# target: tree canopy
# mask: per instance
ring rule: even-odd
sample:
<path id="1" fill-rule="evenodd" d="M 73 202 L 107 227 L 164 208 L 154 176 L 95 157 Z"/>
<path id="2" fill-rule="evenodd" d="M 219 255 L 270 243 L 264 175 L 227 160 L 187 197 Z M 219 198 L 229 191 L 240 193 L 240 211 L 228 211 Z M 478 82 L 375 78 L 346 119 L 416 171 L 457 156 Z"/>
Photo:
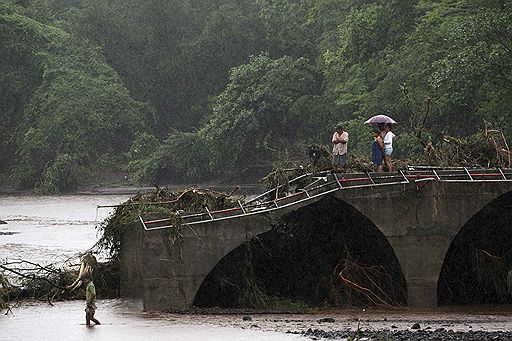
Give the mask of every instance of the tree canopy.
<path id="1" fill-rule="evenodd" d="M 113 169 L 130 173 L 133 181 L 149 183 L 261 175 L 273 166 L 290 164 L 302 157 L 308 144 L 328 142 L 335 124 L 344 121 L 351 136 L 349 151 L 367 158 L 370 137 L 362 123 L 365 118 L 377 114 L 387 114 L 398 120 L 397 133 L 404 140 L 396 145 L 400 155 L 407 156 L 419 152 L 408 134 L 419 129 L 433 139 L 444 134 L 462 137 L 477 132 L 487 120 L 510 137 L 512 77 L 512 9 L 509 0 L 386 1 L 362 0 L 184 0 L 180 1 L 100 0 L 0 0 L 0 132 L 4 138 L 0 142 L 0 172 L 22 188 L 35 188 L 45 193 L 72 190 L 97 170 Z"/>

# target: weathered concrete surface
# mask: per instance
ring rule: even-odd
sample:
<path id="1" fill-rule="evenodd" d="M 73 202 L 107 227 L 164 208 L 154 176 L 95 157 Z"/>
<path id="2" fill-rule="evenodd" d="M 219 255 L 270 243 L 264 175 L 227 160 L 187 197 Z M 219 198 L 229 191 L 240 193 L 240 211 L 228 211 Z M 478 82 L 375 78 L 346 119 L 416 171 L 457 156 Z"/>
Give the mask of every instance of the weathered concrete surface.
<path id="1" fill-rule="evenodd" d="M 196 294 L 203 281 L 220 259 L 249 239 L 270 229 L 273 220 L 270 216 L 262 215 L 257 215 L 247 219 L 236 218 L 224 221 L 220 224 L 216 223 L 207 223 L 195 226 L 183 226 L 179 232 L 182 236 L 173 242 L 172 234 L 178 231 L 168 230 L 145 232 L 143 241 L 144 249 L 142 261 L 144 265 L 143 278 L 144 294 L 143 292 L 144 310 L 159 310 L 169 308 L 176 310 L 188 308 L 192 306 Z"/>
<path id="2" fill-rule="evenodd" d="M 120 293 L 122 297 L 131 298 L 139 298 L 143 296 L 142 269 L 142 241 L 144 237 L 144 231 L 139 224 L 132 226 L 123 234 L 121 242 L 120 259 Z"/>
<path id="3" fill-rule="evenodd" d="M 437 306 L 437 281 L 448 249 L 455 236 L 469 219 L 491 201 L 512 189 L 510 182 L 496 181 L 492 182 L 430 182 L 418 190 L 415 183 L 349 189 L 337 191 L 330 195 L 353 206 L 372 221 L 388 240 L 393 249 L 401 267 L 407 286 L 409 306 L 420 307 Z M 267 213 L 184 227 L 180 230 L 181 238 L 172 238 L 173 230 L 145 231 L 139 226 L 142 235 L 135 233 L 125 239 L 126 247 L 137 250 L 133 256 L 130 251 L 122 254 L 140 274 L 145 310 L 179 310 L 191 307 L 197 292 L 204 279 L 222 257 L 252 237 L 270 230 L 273 224 L 281 217 L 320 199 L 318 198 L 303 203 Z M 136 284 L 138 279 L 136 274 L 131 277 Z"/>
<path id="4" fill-rule="evenodd" d="M 392 187 L 386 186 L 336 192 L 336 197 L 349 203 L 370 219 L 381 231 L 390 243 L 400 264 L 407 285 L 408 305 L 418 307 L 430 307 L 437 306 L 437 282 L 447 252 L 455 236 L 469 219 L 494 199 L 511 190 L 511 184 L 507 182 L 430 182 L 419 190 L 414 183 Z"/>

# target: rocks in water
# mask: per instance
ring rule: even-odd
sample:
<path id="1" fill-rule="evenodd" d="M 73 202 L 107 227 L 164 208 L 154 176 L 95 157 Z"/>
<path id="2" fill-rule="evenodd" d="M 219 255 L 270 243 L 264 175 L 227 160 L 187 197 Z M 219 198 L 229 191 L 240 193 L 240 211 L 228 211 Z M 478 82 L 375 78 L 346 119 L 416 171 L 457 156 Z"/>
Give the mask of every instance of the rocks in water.
<path id="1" fill-rule="evenodd" d="M 316 321 L 319 323 L 334 323 L 336 319 L 328 317 L 326 318 L 322 318 Z"/>
<path id="2" fill-rule="evenodd" d="M 20 232 L 10 232 L 0 231 L 0 235 L 11 235 L 20 234 Z"/>
<path id="3" fill-rule="evenodd" d="M 434 331 L 430 330 L 400 330 L 391 332 L 384 330 L 367 330 L 354 332 L 349 330 L 326 331 L 319 329 L 312 330 L 311 328 L 301 334 L 308 337 L 312 340 L 343 340 L 350 339 L 354 340 L 358 339 L 363 340 L 383 340 L 406 341 L 424 341 L 431 340 L 458 341 L 462 340 L 467 341 L 505 341 L 512 340 L 512 331 L 469 331 L 465 332 L 461 331 L 456 332 L 440 328 Z"/>
<path id="4" fill-rule="evenodd" d="M 418 323 L 414 323 L 411 327 L 411 329 L 417 330 L 421 328 L 420 324 Z"/>

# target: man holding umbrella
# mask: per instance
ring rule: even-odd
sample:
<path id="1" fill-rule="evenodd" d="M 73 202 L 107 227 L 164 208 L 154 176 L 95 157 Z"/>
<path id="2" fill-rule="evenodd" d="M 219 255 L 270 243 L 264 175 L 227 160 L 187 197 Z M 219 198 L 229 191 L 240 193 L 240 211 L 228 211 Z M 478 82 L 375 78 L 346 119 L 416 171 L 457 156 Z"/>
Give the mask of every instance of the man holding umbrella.
<path id="1" fill-rule="evenodd" d="M 340 169 L 345 169 L 347 165 L 347 153 L 348 137 L 348 133 L 343 130 L 343 126 L 339 123 L 336 127 L 336 131 L 333 135 L 332 140 L 333 148 L 333 152 L 332 150 L 333 156 L 332 161 L 334 172 Z"/>

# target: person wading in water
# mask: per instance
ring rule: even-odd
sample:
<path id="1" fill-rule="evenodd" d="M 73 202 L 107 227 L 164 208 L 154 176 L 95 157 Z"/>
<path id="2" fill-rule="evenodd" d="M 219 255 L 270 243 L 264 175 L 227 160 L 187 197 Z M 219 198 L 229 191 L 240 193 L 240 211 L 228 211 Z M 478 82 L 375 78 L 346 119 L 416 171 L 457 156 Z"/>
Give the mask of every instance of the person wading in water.
<path id="1" fill-rule="evenodd" d="M 86 306 L 85 310 L 86 314 L 86 325 L 91 325 L 91 321 L 97 325 L 102 324 L 93 316 L 95 315 L 96 307 L 95 303 L 96 299 L 96 293 L 95 286 L 92 280 L 94 269 L 97 263 L 96 258 L 92 254 L 88 253 L 83 256 L 81 260 L 81 264 L 78 277 L 74 282 L 66 287 L 68 289 L 72 292 L 78 288 L 83 285 L 85 286 L 86 302 Z"/>

